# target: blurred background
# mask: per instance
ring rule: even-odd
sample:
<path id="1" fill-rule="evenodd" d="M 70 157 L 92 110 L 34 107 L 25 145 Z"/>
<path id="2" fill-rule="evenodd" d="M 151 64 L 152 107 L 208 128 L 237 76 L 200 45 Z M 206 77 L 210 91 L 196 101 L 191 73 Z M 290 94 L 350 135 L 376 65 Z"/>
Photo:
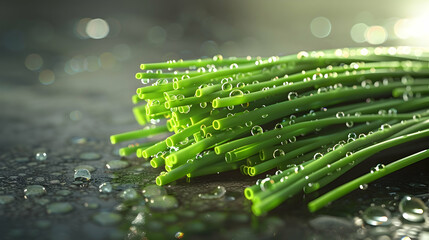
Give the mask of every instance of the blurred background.
<path id="1" fill-rule="evenodd" d="M 130 97 L 140 84 L 134 77 L 140 63 L 164 61 L 172 59 L 188 59 L 221 54 L 225 56 L 265 56 L 291 54 L 302 50 L 381 45 L 398 45 L 429 46 L 429 2 L 423 0 L 407 1 L 393 0 L 371 1 L 283 1 L 279 0 L 265 1 L 254 0 L 244 1 L 158 1 L 129 0 L 125 1 L 1 1 L 0 7 L 0 101 L 3 111 L 0 123 L 10 126 L 2 133 L 13 136 L 17 130 L 33 132 L 38 130 L 25 128 L 30 113 L 39 114 L 38 119 L 43 123 L 64 118 L 75 121 L 90 113 L 101 111 L 111 118 L 122 109 L 129 110 L 131 106 Z M 0 140 L 2 146 L 20 142 L 12 139 Z M 42 140 L 37 133 L 32 139 Z"/>

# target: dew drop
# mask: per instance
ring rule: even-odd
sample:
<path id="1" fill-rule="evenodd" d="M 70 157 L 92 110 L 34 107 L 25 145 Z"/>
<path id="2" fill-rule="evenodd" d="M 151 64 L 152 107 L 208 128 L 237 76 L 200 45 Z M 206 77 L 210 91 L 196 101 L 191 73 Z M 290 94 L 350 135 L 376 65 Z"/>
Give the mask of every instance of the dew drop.
<path id="1" fill-rule="evenodd" d="M 175 234 L 175 238 L 178 239 L 182 239 L 184 237 L 184 233 L 182 232 L 178 232 Z"/>
<path id="2" fill-rule="evenodd" d="M 47 160 L 47 153 L 45 152 L 37 152 L 35 155 L 35 159 L 38 161 L 43 161 Z"/>
<path id="3" fill-rule="evenodd" d="M 288 95 L 288 99 L 289 101 L 294 99 L 298 97 L 298 93 L 296 92 L 289 92 Z"/>
<path id="4" fill-rule="evenodd" d="M 319 153 L 314 154 L 313 159 L 316 160 L 324 156 L 322 155 L 324 154 L 317 152 Z"/>
<path id="5" fill-rule="evenodd" d="M 219 54 L 214 56 L 213 57 L 213 61 L 222 61 L 223 60 L 223 56 Z"/>
<path id="6" fill-rule="evenodd" d="M 235 89 L 231 91 L 229 95 L 231 97 L 242 97 L 244 94 L 241 90 Z"/>
<path id="7" fill-rule="evenodd" d="M 129 189 L 126 189 L 119 194 L 120 197 L 125 200 L 132 200 L 137 198 L 138 196 L 138 194 L 136 190 L 132 188 L 127 188 Z"/>
<path id="8" fill-rule="evenodd" d="M 368 185 L 367 184 L 363 184 L 358 187 L 362 190 L 367 190 L 368 189 Z"/>
<path id="9" fill-rule="evenodd" d="M 272 188 L 273 183 L 274 185 L 274 180 L 273 180 L 268 177 L 266 178 L 262 180 L 261 179 L 260 185 L 259 185 L 262 191 L 265 191 Z"/>
<path id="10" fill-rule="evenodd" d="M 241 88 L 245 86 L 245 83 L 241 82 L 237 83 L 236 86 L 237 88 Z"/>
<path id="11" fill-rule="evenodd" d="M 399 210 L 403 218 L 411 222 L 420 222 L 424 221 L 424 217 L 425 213 L 427 210 L 427 208 L 422 200 L 418 198 L 409 196 L 404 196 L 406 197 L 403 197 L 399 204 Z"/>
<path id="12" fill-rule="evenodd" d="M 371 168 L 370 174 L 371 173 L 377 172 L 385 168 L 385 165 L 383 164 L 377 164 L 375 167 Z"/>
<path id="13" fill-rule="evenodd" d="M 40 185 L 28 185 L 24 190 L 24 194 L 26 199 L 28 198 L 41 196 L 42 195 L 46 194 L 46 188 Z"/>
<path id="14" fill-rule="evenodd" d="M 245 121 L 245 126 L 249 127 L 253 125 L 253 122 L 251 121 L 247 121 L 246 123 Z M 256 126 L 255 125 L 255 127 L 256 127 Z M 253 131 L 253 128 L 252 129 Z M 253 133 L 252 134 L 253 136 Z"/>
<path id="15" fill-rule="evenodd" d="M 218 199 L 224 196 L 226 192 L 226 191 L 225 187 L 221 186 L 217 186 L 215 189 L 208 193 L 201 193 L 197 195 L 202 199 Z"/>
<path id="16" fill-rule="evenodd" d="M 238 64 L 234 63 L 230 65 L 230 69 L 234 69 L 238 68 Z"/>
<path id="17" fill-rule="evenodd" d="M 152 198 L 156 196 L 162 196 L 167 194 L 167 193 L 166 189 L 160 186 L 154 185 L 147 185 L 142 189 L 142 193 L 145 198 Z"/>
<path id="18" fill-rule="evenodd" d="M 354 122 L 352 121 L 347 121 L 346 123 L 346 127 L 350 128 L 354 126 Z"/>
<path id="19" fill-rule="evenodd" d="M 284 156 L 285 154 L 283 150 L 281 149 L 275 149 L 273 153 L 273 158 L 278 158 L 276 157 Z"/>
<path id="20" fill-rule="evenodd" d="M 90 174 L 89 170 L 85 169 L 77 169 L 79 170 L 75 171 L 74 176 L 74 180 L 77 181 L 90 181 L 91 179 L 91 172 Z"/>
<path id="21" fill-rule="evenodd" d="M 230 91 L 232 88 L 232 84 L 228 82 L 227 82 L 223 84 L 222 83 L 221 89 L 224 91 Z"/>
<path id="22" fill-rule="evenodd" d="M 413 120 L 418 121 L 421 119 L 421 115 L 420 114 L 416 114 L 414 115 L 413 116 Z"/>
<path id="23" fill-rule="evenodd" d="M 392 127 L 390 126 L 392 125 L 390 125 L 386 123 L 387 124 L 382 124 L 380 128 L 381 131 L 386 130 Z"/>
<path id="24" fill-rule="evenodd" d="M 344 112 L 337 112 L 336 114 L 336 118 L 340 119 L 341 118 L 345 116 Z"/>
<path id="25" fill-rule="evenodd" d="M 304 51 L 300 51 L 297 55 L 297 59 L 299 59 L 308 58 L 309 56 L 308 52 Z"/>
<path id="26" fill-rule="evenodd" d="M 348 134 L 348 138 L 350 139 L 351 138 L 356 139 L 357 135 L 356 133 L 352 132 Z"/>
<path id="27" fill-rule="evenodd" d="M 378 206 L 371 206 L 364 211 L 362 217 L 365 222 L 370 225 L 375 226 L 386 225 L 390 225 L 391 221 L 391 213 L 386 209 L 382 207 Z"/>
<path id="28" fill-rule="evenodd" d="M 254 137 L 254 135 L 263 134 L 263 128 L 261 126 L 257 125 L 253 126 L 251 130 L 251 133 Z"/>
<path id="29" fill-rule="evenodd" d="M 109 161 L 106 165 L 106 168 L 110 170 L 116 170 L 123 169 L 129 166 L 129 163 L 125 161 L 119 160 L 111 160 L 113 161 Z"/>
<path id="30" fill-rule="evenodd" d="M 397 109 L 393 108 L 391 108 L 388 110 L 388 114 L 391 115 L 396 115 L 397 113 Z"/>
<path id="31" fill-rule="evenodd" d="M 58 202 L 56 203 L 52 203 L 46 206 L 47 213 L 50 214 L 60 214 L 67 213 L 73 210 L 73 206 L 70 203 L 66 202 Z"/>
<path id="32" fill-rule="evenodd" d="M 99 185 L 99 192 L 104 193 L 111 193 L 113 188 L 112 187 L 111 183 L 107 182 L 105 182 Z"/>
<path id="33" fill-rule="evenodd" d="M 304 170 L 304 166 L 300 165 L 298 167 L 297 165 L 294 169 L 294 171 L 296 174 L 301 171 Z"/>

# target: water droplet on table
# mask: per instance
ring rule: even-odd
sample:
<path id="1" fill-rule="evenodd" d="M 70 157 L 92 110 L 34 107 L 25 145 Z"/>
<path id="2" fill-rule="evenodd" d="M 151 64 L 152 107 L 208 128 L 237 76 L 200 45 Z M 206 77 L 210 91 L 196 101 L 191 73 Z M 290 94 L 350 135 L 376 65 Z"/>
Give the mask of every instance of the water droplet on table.
<path id="1" fill-rule="evenodd" d="M 182 239 L 184 237 L 184 233 L 182 232 L 178 232 L 175 234 L 175 238 L 178 239 Z"/>
<path id="2" fill-rule="evenodd" d="M 368 208 L 363 212 L 363 218 L 366 223 L 373 226 L 386 225 L 390 225 L 391 221 L 391 212 L 386 209 L 382 207 L 378 206 L 372 206 Z"/>
<path id="3" fill-rule="evenodd" d="M 138 196 L 138 194 L 136 190 L 131 188 L 130 188 L 128 189 L 127 189 L 120 193 L 120 195 L 119 195 L 122 199 L 127 200 L 132 200 L 137 198 Z"/>
<path id="4" fill-rule="evenodd" d="M 419 222 L 424 221 L 424 215 L 427 210 L 427 208 L 422 200 L 418 198 L 409 196 L 404 196 L 406 197 L 403 197 L 399 204 L 399 210 L 403 218 L 411 222 Z"/>
<path id="5" fill-rule="evenodd" d="M 85 169 L 80 169 L 76 171 L 75 170 L 74 176 L 74 180 L 77 181 L 90 181 L 91 179 L 91 172 L 90 174 L 89 170 Z"/>
<path id="6" fill-rule="evenodd" d="M 101 159 L 102 156 L 100 154 L 93 152 L 86 152 L 81 154 L 80 153 L 79 158 L 82 160 L 90 161 L 94 160 L 98 160 Z"/>
<path id="7" fill-rule="evenodd" d="M 76 171 L 83 169 L 87 169 L 89 172 L 93 172 L 97 169 L 96 168 L 90 165 L 80 165 L 74 168 L 75 172 Z"/>
<path id="8" fill-rule="evenodd" d="M 120 222 L 122 218 L 121 215 L 115 213 L 107 212 L 101 212 L 99 213 L 98 213 L 93 216 L 93 220 L 97 223 L 103 226 L 109 226 L 114 225 Z"/>
<path id="9" fill-rule="evenodd" d="M 209 193 L 200 193 L 198 196 L 203 199 L 217 199 L 223 197 L 225 195 L 226 191 L 225 187 L 221 186 L 217 186 L 216 188 Z"/>
<path id="10" fill-rule="evenodd" d="M 177 199 L 173 196 L 167 195 L 163 195 L 165 196 L 156 196 L 154 197 L 150 200 L 148 206 L 149 204 L 150 209 L 155 210 L 168 210 L 173 209 L 178 207 L 178 203 Z"/>
<path id="11" fill-rule="evenodd" d="M 104 193 L 111 193 L 112 191 L 112 187 L 111 183 L 107 182 L 100 184 L 99 188 L 99 192 Z"/>
<path id="12" fill-rule="evenodd" d="M 37 152 L 35 155 L 35 159 L 39 161 L 43 161 L 47 160 L 47 153 L 45 152 Z"/>
<path id="13" fill-rule="evenodd" d="M 85 202 L 84 205 L 84 207 L 91 209 L 95 209 L 99 207 L 99 205 L 100 204 L 96 203 Z"/>
<path id="14" fill-rule="evenodd" d="M 112 170 L 116 170 L 125 168 L 129 166 L 129 163 L 125 161 L 119 160 L 111 160 L 113 161 L 109 161 L 106 165 L 106 168 Z"/>
<path id="15" fill-rule="evenodd" d="M 11 195 L 0 195 L 0 204 L 2 205 L 7 204 L 13 201 L 14 199 L 15 198 Z"/>
<path id="16" fill-rule="evenodd" d="M 70 141 L 72 142 L 70 143 L 77 144 L 83 144 L 87 143 L 87 139 L 84 137 L 72 137 Z"/>
<path id="17" fill-rule="evenodd" d="M 49 214 L 62 214 L 67 213 L 73 210 L 73 206 L 70 203 L 66 202 L 58 202 L 56 203 L 48 204 L 46 207 L 48 215 Z"/>
<path id="18" fill-rule="evenodd" d="M 24 190 L 25 198 L 35 197 L 44 195 L 46 192 L 46 188 L 40 185 L 28 185 Z"/>
<path id="19" fill-rule="evenodd" d="M 68 190 L 60 190 L 56 192 L 57 195 L 66 196 L 70 195 L 72 192 Z"/>
<path id="20" fill-rule="evenodd" d="M 167 191 L 163 187 L 155 185 L 148 185 L 143 188 L 142 193 L 145 198 L 151 198 L 155 196 L 159 196 L 166 195 L 167 193 Z"/>

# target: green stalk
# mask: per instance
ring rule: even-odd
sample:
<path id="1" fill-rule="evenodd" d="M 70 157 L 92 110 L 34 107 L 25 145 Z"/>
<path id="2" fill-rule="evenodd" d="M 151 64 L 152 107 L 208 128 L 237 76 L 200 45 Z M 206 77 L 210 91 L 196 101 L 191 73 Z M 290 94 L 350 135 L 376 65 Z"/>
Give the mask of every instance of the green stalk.
<path id="1" fill-rule="evenodd" d="M 372 97 L 376 96 L 380 97 L 389 95 L 394 88 L 401 85 L 401 83 L 391 83 L 390 85 L 370 88 L 359 87 L 349 88 L 343 88 L 310 96 L 303 97 L 271 105 L 264 108 L 260 108 L 257 110 L 227 118 L 224 118 L 213 121 L 213 127 L 216 129 L 222 129 L 239 125 L 242 123 L 250 121 L 256 124 L 263 124 L 280 118 L 295 113 L 295 109 L 299 108 L 300 111 L 312 109 L 307 106 L 315 102 L 324 101 L 324 108 L 330 105 L 330 101 L 338 99 L 342 99 L 343 102 L 361 99 L 365 99 L 372 96 Z"/>
<path id="2" fill-rule="evenodd" d="M 133 145 L 129 145 L 128 147 L 120 148 L 119 151 L 119 155 L 122 156 L 128 156 L 134 153 L 136 153 L 137 149 L 142 148 L 148 147 L 153 145 L 155 143 L 153 142 L 148 142 L 144 143 L 137 143 Z"/>
<path id="3" fill-rule="evenodd" d="M 364 146 L 389 136 L 389 135 L 410 125 L 410 123 L 406 123 L 402 124 L 398 124 L 388 129 L 381 131 L 379 131 L 366 137 L 347 144 L 340 148 L 329 153 L 320 159 L 309 164 L 306 167 L 296 174 L 291 174 L 287 180 L 273 185 L 273 188 L 268 191 L 261 192 L 253 198 L 254 205 L 252 206 L 252 210 L 256 216 L 271 209 L 279 204 L 290 196 L 291 196 L 302 190 L 306 183 L 319 179 L 335 169 L 345 166 L 351 162 L 366 158 L 384 149 L 392 147 L 405 142 L 410 141 L 427 136 L 429 136 L 429 129 L 418 133 L 411 134 L 376 144 L 354 153 L 351 155 L 333 163 L 331 162 L 340 157 L 346 151 L 352 151 L 357 147 Z M 331 163 L 333 165 L 326 166 Z"/>
<path id="4" fill-rule="evenodd" d="M 168 132 L 167 126 L 163 125 L 165 126 L 158 126 L 127 132 L 119 134 L 113 135 L 110 138 L 111 143 L 114 144 L 125 141 L 138 139 L 141 138 L 157 134 Z"/>
<path id="5" fill-rule="evenodd" d="M 410 165 L 422 160 L 429 158 L 429 149 L 424 150 L 394 162 L 387 165 L 383 168 L 377 171 L 366 174 L 343 185 L 335 189 L 312 201 L 308 204 L 308 208 L 310 212 L 314 212 L 333 201 L 343 196 L 356 189 L 361 185 L 370 183 L 382 177 L 392 173 Z"/>
<path id="6" fill-rule="evenodd" d="M 221 157 L 217 156 L 214 152 L 210 152 L 210 153 L 204 155 L 200 158 L 194 158 L 193 160 L 183 164 L 176 168 L 170 171 L 163 175 L 158 176 L 156 179 L 156 184 L 160 186 L 164 185 L 184 177 L 188 174 L 194 171 L 203 167 L 211 165 L 222 160 Z"/>

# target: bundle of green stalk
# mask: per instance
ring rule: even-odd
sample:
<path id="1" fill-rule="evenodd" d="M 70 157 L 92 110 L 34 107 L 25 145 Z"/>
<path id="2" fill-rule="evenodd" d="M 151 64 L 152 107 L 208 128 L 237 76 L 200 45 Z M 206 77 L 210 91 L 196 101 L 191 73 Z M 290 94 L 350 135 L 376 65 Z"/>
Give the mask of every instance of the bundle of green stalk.
<path id="1" fill-rule="evenodd" d="M 165 63 L 141 64 L 142 72 L 136 73 L 136 78 L 149 86 L 138 88 L 132 99 L 136 105 L 133 110 L 136 119 L 140 125 L 150 124 L 141 129 L 112 136 L 110 142 L 134 141 L 131 146 L 120 149 L 120 154 L 124 156 L 136 153 L 137 157 L 148 158 L 153 168 L 166 168 L 156 179 L 157 185 L 164 185 L 185 177 L 194 177 L 236 170 L 245 175 L 263 177 L 254 184 L 244 190 L 245 197 L 253 202 L 252 209 L 254 214 L 259 215 L 271 210 L 294 195 L 316 191 L 332 182 L 376 153 L 389 148 L 399 148 L 401 144 L 429 136 L 429 49 L 407 47 L 340 49 L 306 52 L 287 56 L 232 58 L 224 58 L 219 55 L 209 59 L 169 61 Z M 315 211 L 336 199 L 361 186 L 416 162 L 429 158 L 429 151 L 425 150 L 385 165 L 377 164 L 366 174 L 331 191 L 308 203 L 309 211 Z M 163 139 L 157 142 L 149 142 L 145 137 L 159 134 Z"/>

